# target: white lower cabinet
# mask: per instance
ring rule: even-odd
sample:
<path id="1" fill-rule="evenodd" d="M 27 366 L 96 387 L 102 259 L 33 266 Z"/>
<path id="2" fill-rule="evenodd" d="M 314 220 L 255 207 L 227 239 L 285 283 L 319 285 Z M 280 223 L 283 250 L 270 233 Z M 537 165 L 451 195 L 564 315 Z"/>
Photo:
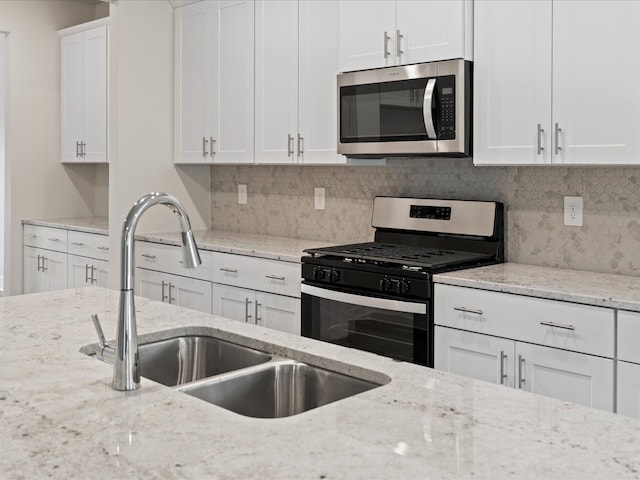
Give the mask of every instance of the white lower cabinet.
<path id="1" fill-rule="evenodd" d="M 478 379 L 609 411 L 614 411 L 614 359 L 615 345 L 614 310 L 462 287 L 437 284 L 435 288 L 434 307 L 435 336 L 434 341 L 434 367 L 438 369 Z"/>
<path id="2" fill-rule="evenodd" d="M 77 288 L 94 285 L 108 287 L 108 261 L 73 255 L 68 255 L 68 288 Z"/>
<path id="3" fill-rule="evenodd" d="M 470 332 L 436 326 L 435 335 L 435 368 L 489 382 L 517 388 L 527 391 L 613 412 L 613 360 L 604 358 Z"/>
<path id="4" fill-rule="evenodd" d="M 255 324 L 298 335 L 300 334 L 300 299 L 291 297 L 260 292 L 248 289 L 213 283 L 213 313 L 218 315 L 236 320 Z"/>
<path id="5" fill-rule="evenodd" d="M 207 313 L 212 313 L 212 295 L 211 282 L 160 272 L 153 271 L 140 268 L 136 268 L 135 277 L 135 288 L 136 294 L 144 297 Z"/>
<path id="6" fill-rule="evenodd" d="M 33 293 L 44 292 L 63 289 L 67 288 L 67 255 L 66 253 L 25 246 L 24 251 L 23 293 Z"/>
<path id="7" fill-rule="evenodd" d="M 618 361 L 617 366 L 617 413 L 633 417 L 640 418 L 640 364 L 623 361 Z"/>

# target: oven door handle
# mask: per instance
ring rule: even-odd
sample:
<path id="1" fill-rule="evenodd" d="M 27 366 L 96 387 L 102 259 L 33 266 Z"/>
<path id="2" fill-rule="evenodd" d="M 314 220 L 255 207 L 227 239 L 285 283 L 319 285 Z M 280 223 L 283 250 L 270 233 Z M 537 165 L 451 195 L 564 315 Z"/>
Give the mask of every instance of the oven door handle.
<path id="1" fill-rule="evenodd" d="M 356 305 L 405 313 L 423 314 L 427 314 L 427 303 L 412 302 L 365 296 L 325 289 L 305 284 L 301 284 L 301 292 L 315 297 Z"/>
<path id="2" fill-rule="evenodd" d="M 423 114 L 426 131 L 429 139 L 436 139 L 436 133 L 433 119 L 432 110 L 433 99 L 436 82 L 436 78 L 431 78 L 427 81 L 423 103 Z"/>

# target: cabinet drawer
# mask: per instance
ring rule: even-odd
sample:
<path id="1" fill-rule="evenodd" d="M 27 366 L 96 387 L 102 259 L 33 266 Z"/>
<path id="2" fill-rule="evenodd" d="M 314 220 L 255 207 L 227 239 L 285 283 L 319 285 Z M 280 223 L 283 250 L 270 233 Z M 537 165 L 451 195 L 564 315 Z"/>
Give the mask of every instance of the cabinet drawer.
<path id="1" fill-rule="evenodd" d="M 174 245 L 167 245 L 140 241 L 136 241 L 135 254 L 136 267 L 152 270 L 170 273 L 186 277 L 204 280 L 211 281 L 212 262 L 211 261 L 211 252 L 203 250 L 199 250 L 202 264 L 195 269 L 185 268 L 182 262 L 182 248 Z"/>
<path id="2" fill-rule="evenodd" d="M 108 260 L 109 256 L 109 237 L 105 235 L 88 233 L 84 232 L 70 231 L 68 233 L 68 253 L 70 254 L 93 258 L 103 260 Z"/>
<path id="3" fill-rule="evenodd" d="M 300 298 L 301 267 L 299 263 L 286 262 L 268 259 L 216 252 L 212 252 L 213 256 L 213 281 L 219 283 Z"/>
<path id="4" fill-rule="evenodd" d="M 618 359 L 621 360 L 640 364 L 640 347 L 637 340 L 640 339 L 640 313 L 624 311 L 618 311 Z"/>
<path id="5" fill-rule="evenodd" d="M 434 286 L 434 322 L 439 325 L 568 350 L 613 358 L 614 354 L 614 313 L 612 309 L 563 302 L 440 284 Z"/>
<path id="6" fill-rule="evenodd" d="M 28 225 L 24 224 L 24 245 L 63 252 L 67 253 L 67 230 L 41 226 Z"/>

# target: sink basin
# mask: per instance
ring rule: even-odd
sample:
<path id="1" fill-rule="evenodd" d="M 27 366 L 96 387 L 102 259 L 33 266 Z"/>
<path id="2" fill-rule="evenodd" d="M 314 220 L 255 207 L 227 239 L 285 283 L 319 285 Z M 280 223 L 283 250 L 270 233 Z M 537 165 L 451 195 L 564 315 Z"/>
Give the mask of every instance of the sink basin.
<path id="1" fill-rule="evenodd" d="M 197 383 L 179 387 L 180 391 L 245 416 L 261 418 L 279 418 L 295 415 L 377 387 L 382 385 L 313 366 L 292 360 L 280 360 L 205 380 Z"/>
<path id="2" fill-rule="evenodd" d="M 271 359 L 271 355 L 246 347 L 212 337 L 204 336 L 182 336 L 156 342 L 139 345 L 141 376 L 168 386 L 180 385 L 185 383 L 267 362 Z"/>

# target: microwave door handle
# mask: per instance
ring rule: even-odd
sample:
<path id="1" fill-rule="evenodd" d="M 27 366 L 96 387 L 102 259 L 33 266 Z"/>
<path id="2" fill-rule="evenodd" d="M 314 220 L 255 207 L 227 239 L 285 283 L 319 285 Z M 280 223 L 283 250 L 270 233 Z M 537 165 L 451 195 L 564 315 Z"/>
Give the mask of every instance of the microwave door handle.
<path id="1" fill-rule="evenodd" d="M 436 83 L 436 78 L 432 78 L 427 81 L 424 98 L 423 105 L 423 116 L 427 134 L 430 139 L 436 139 L 436 133 L 434 125 L 432 111 L 432 107 L 434 91 Z"/>

